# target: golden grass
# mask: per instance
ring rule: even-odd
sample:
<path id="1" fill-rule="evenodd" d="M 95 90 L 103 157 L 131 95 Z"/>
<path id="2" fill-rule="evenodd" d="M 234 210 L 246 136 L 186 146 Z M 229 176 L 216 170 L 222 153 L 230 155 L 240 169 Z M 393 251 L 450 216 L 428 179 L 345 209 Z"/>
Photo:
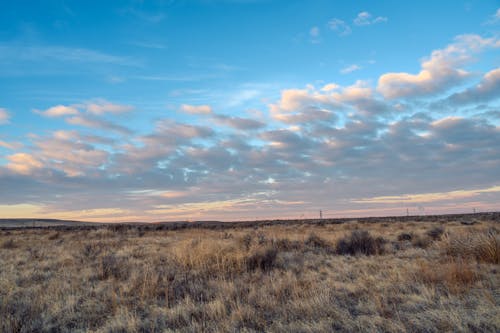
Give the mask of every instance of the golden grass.
<path id="1" fill-rule="evenodd" d="M 349 223 L 333 225 L 283 225 L 221 230 L 192 229 L 173 231 L 151 231 L 135 229 L 57 230 L 24 230 L 0 231 L 0 332 L 327 332 L 331 331 L 414 332 L 500 332 L 499 304 L 500 290 L 498 253 L 499 235 L 494 221 L 480 221 L 472 226 L 455 223 L 424 222 L 392 223 Z"/>

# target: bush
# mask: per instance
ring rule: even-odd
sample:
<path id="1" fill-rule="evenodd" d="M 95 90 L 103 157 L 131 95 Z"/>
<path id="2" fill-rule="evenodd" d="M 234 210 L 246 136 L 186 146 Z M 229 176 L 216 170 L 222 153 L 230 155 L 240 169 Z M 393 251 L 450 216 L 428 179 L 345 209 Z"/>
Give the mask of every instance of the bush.
<path id="1" fill-rule="evenodd" d="M 436 241 L 437 240 L 441 240 L 441 238 L 444 233 L 444 228 L 439 226 L 440 227 L 435 227 L 429 230 L 428 230 L 426 234 L 432 239 Z"/>
<path id="2" fill-rule="evenodd" d="M 305 241 L 304 243 L 306 247 L 307 247 L 314 250 L 325 250 L 328 252 L 334 252 L 332 247 L 331 244 L 322 238 L 313 233 L 311 233 Z"/>
<path id="3" fill-rule="evenodd" d="M 413 237 L 414 236 L 410 233 L 402 233 L 400 234 L 399 234 L 397 238 L 399 242 L 400 241 L 411 241 Z"/>
<path id="4" fill-rule="evenodd" d="M 369 232 L 356 230 L 351 233 L 351 235 L 338 241 L 336 247 L 336 253 L 342 255 L 357 255 L 355 254 L 371 255 L 384 254 L 384 245 L 387 241 L 381 237 L 374 238 Z"/>
<path id="5" fill-rule="evenodd" d="M 445 250 L 446 254 L 456 257 L 465 258 L 474 258 L 479 261 L 496 264 L 500 264 L 500 235 L 494 230 L 490 230 L 481 234 L 471 234 L 450 238 L 446 241 Z"/>
<path id="6" fill-rule="evenodd" d="M 113 254 L 102 256 L 101 261 L 101 268 L 99 276 L 100 280 L 105 280 L 112 277 L 119 280 L 126 280 L 129 275 L 129 268 L 125 259 L 124 258 L 120 258 Z"/>
<path id="7" fill-rule="evenodd" d="M 253 271 L 257 269 L 261 269 L 263 271 L 269 271 L 276 267 L 276 262 L 278 250 L 274 247 L 269 247 L 262 250 L 258 251 L 252 255 L 247 259 L 247 267 L 249 271 Z"/>
<path id="8" fill-rule="evenodd" d="M 15 243 L 13 239 L 11 239 L 4 241 L 2 244 L 2 248 L 5 249 L 13 249 L 17 248 L 17 244 Z"/>
<path id="9" fill-rule="evenodd" d="M 440 264 L 441 265 L 432 265 L 427 262 L 420 262 L 417 267 L 417 278 L 422 282 L 428 285 L 432 285 L 446 288 L 446 290 L 452 293 L 462 293 L 468 290 L 473 284 L 481 279 L 480 276 L 469 262 L 461 260 L 452 260 L 452 261 Z"/>

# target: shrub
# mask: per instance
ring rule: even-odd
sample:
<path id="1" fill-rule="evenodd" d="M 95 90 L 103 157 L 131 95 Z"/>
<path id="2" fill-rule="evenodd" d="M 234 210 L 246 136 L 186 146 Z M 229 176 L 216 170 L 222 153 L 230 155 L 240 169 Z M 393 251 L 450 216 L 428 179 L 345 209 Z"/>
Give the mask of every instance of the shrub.
<path id="1" fill-rule="evenodd" d="M 399 242 L 400 241 L 411 241 L 413 237 L 414 236 L 410 233 L 402 233 L 400 234 L 399 234 L 397 238 Z"/>
<path id="2" fill-rule="evenodd" d="M 241 238 L 241 242 L 247 251 L 249 250 L 253 242 L 253 238 L 251 234 L 249 233 L 245 235 L 244 235 L 242 239 Z"/>
<path id="3" fill-rule="evenodd" d="M 495 230 L 490 230 L 481 234 L 469 234 L 448 239 L 445 246 L 445 253 L 451 256 L 463 258 L 474 258 L 479 261 L 484 262 L 498 264 L 500 263 L 500 237 Z"/>
<path id="4" fill-rule="evenodd" d="M 278 250 L 274 247 L 268 247 L 258 251 L 252 255 L 247 259 L 247 267 L 249 271 L 253 271 L 257 269 L 261 269 L 263 271 L 269 271 L 276 267 L 276 262 Z"/>
<path id="5" fill-rule="evenodd" d="M 325 250 L 328 252 L 334 252 L 332 247 L 331 244 L 322 238 L 313 233 L 311 233 L 305 241 L 304 244 L 309 248 L 314 250 L 318 250 L 320 249 Z"/>
<path id="6" fill-rule="evenodd" d="M 303 248 L 303 243 L 299 241 L 295 240 L 291 240 L 287 238 L 282 238 L 274 240 L 272 244 L 281 251 L 287 251 L 302 250 Z"/>
<path id="7" fill-rule="evenodd" d="M 100 272 L 99 277 L 102 281 L 111 278 L 115 278 L 119 280 L 126 280 L 129 275 L 129 268 L 125 259 L 117 256 L 113 254 L 102 256 L 100 264 Z"/>
<path id="8" fill-rule="evenodd" d="M 5 249 L 13 249 L 17 248 L 17 244 L 15 243 L 13 239 L 11 239 L 4 241 L 2 244 L 2 248 Z"/>
<path id="9" fill-rule="evenodd" d="M 430 237 L 429 237 L 425 235 L 415 235 L 414 237 L 413 235 L 412 242 L 413 246 L 425 249 L 429 247 L 432 241 L 431 241 Z"/>
<path id="10" fill-rule="evenodd" d="M 369 255 L 373 255 L 380 254 L 384 253 L 384 245 L 387 241 L 381 237 L 374 238 L 369 232 L 363 231 L 355 230 L 348 237 L 341 239 L 337 242 L 336 249 L 337 254 L 346 255 L 354 255 L 358 254 Z"/>
<path id="11" fill-rule="evenodd" d="M 426 233 L 431 239 L 436 240 L 440 240 L 444 232 L 444 228 L 439 226 L 440 227 L 435 227 L 427 231 L 427 233 Z"/>
<path id="12" fill-rule="evenodd" d="M 426 284 L 445 288 L 452 293 L 459 293 L 467 291 L 474 283 L 480 279 L 480 275 L 475 271 L 473 267 L 469 262 L 461 260 L 452 260 L 452 261 L 438 265 L 432 265 L 427 262 L 419 262 L 417 270 L 417 279 Z"/>

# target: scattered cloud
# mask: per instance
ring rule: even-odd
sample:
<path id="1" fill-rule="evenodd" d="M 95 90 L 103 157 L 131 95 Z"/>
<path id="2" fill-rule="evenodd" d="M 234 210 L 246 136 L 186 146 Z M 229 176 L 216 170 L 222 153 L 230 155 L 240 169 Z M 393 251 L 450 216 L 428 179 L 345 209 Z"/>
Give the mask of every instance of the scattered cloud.
<path id="1" fill-rule="evenodd" d="M 257 120 L 246 118 L 226 116 L 227 115 L 214 115 L 213 119 L 218 123 L 240 130 L 256 130 L 265 127 L 265 124 L 262 122 Z"/>
<path id="2" fill-rule="evenodd" d="M 42 168 L 43 164 L 31 155 L 26 153 L 17 153 L 6 157 L 8 160 L 7 168 L 16 173 L 24 175 L 30 175 L 34 171 L 38 169 Z"/>
<path id="3" fill-rule="evenodd" d="M 378 16 L 378 17 L 373 18 L 373 17 L 369 12 L 363 11 L 362 13 L 361 11 L 353 21 L 354 24 L 358 26 L 366 26 L 379 23 L 386 22 L 388 21 L 387 17 Z"/>
<path id="4" fill-rule="evenodd" d="M 361 203 L 372 203 L 395 204 L 393 203 L 402 204 L 411 204 L 426 203 L 438 201 L 446 201 L 453 200 L 476 197 L 483 193 L 491 193 L 500 192 L 500 185 L 487 188 L 474 190 L 460 190 L 445 192 L 424 193 L 418 194 L 407 194 L 395 196 L 384 196 L 355 200 L 352 202 Z"/>
<path id="5" fill-rule="evenodd" d="M 334 31 L 340 36 L 346 36 L 352 33 L 352 30 L 350 26 L 344 21 L 337 18 L 332 18 L 328 23 L 329 28 Z"/>
<path id="6" fill-rule="evenodd" d="M 496 39 L 466 34 L 446 47 L 435 51 L 422 61 L 419 73 L 386 73 L 376 82 L 358 80 L 351 84 L 321 82 L 303 87 L 283 89 L 276 97 L 263 101 L 257 87 L 227 91 L 226 101 L 259 101 L 258 112 L 242 117 L 235 114 L 219 114 L 205 101 L 190 98 L 201 93 L 181 94 L 170 98 L 186 97 L 190 104 L 179 104 L 179 111 L 198 116 L 198 126 L 163 117 L 151 124 L 153 128 L 134 132 L 114 120 L 119 113 L 132 111 L 132 106 L 97 100 L 68 105 L 60 104 L 39 112 L 47 123 L 56 117 L 63 117 L 71 129 L 47 131 L 26 137 L 22 145 L 3 133 L 0 145 L 5 153 L 0 168 L 0 188 L 9 188 L 8 194 L 0 191 L 0 201 L 5 205 L 26 203 L 26 193 L 30 193 L 30 202 L 37 202 L 42 210 L 60 216 L 85 216 L 98 220 L 130 218 L 143 219 L 173 219 L 198 217 L 231 219 L 259 214 L 282 217 L 299 216 L 307 210 L 329 209 L 359 215 L 369 208 L 371 212 L 395 211 L 409 205 L 425 204 L 432 207 L 455 204 L 465 207 L 479 197 L 484 207 L 497 207 L 500 190 L 499 168 L 500 127 L 488 117 L 478 117 L 476 112 L 499 112 L 491 102 L 498 98 L 500 69 L 490 69 L 473 84 L 465 79 L 475 77 L 466 67 L 480 51 L 499 46 Z M 453 88 L 453 93 L 445 101 L 458 111 L 452 116 L 431 111 L 432 102 L 444 100 L 440 93 Z M 463 105 L 478 104 L 471 113 L 463 112 Z M 357 70 L 354 63 L 346 72 Z"/>
<path id="7" fill-rule="evenodd" d="M 125 113 L 130 111 L 134 109 L 132 106 L 128 105 L 113 104 L 104 100 L 102 100 L 95 103 L 89 103 L 85 105 L 85 107 L 88 113 L 96 115 L 100 115 L 108 113 L 112 114 L 116 114 Z"/>
<path id="8" fill-rule="evenodd" d="M 362 69 L 362 67 L 356 64 L 352 64 L 340 70 L 340 73 L 343 74 L 348 74 L 358 70 Z"/>
<path id="9" fill-rule="evenodd" d="M 416 74 L 404 73 L 387 73 L 380 76 L 377 89 L 384 97 L 391 99 L 395 98 L 431 95 L 445 91 L 451 87 L 459 84 L 472 75 L 461 67 L 467 63 L 473 60 L 473 54 L 477 53 L 487 48 L 496 47 L 500 47 L 499 41 L 494 38 L 486 38 L 476 35 L 462 35 L 455 38 L 454 43 L 450 44 L 446 48 L 433 51 L 430 56 L 422 61 L 420 72 Z"/>
<path id="10" fill-rule="evenodd" d="M 208 105 L 194 105 L 182 104 L 180 108 L 181 111 L 188 114 L 203 115 L 208 115 L 213 113 L 212 108 Z"/>
<path id="11" fill-rule="evenodd" d="M 125 135 L 133 133 L 130 129 L 124 126 L 116 124 L 112 122 L 102 119 L 94 117 L 87 115 L 80 115 L 76 116 L 73 116 L 66 119 L 66 121 L 68 124 L 86 127 L 104 130 L 110 130 Z"/>
<path id="12" fill-rule="evenodd" d="M 4 124 L 8 124 L 9 122 L 10 116 L 8 112 L 5 108 L 0 108 L 0 125 Z"/>
<path id="13" fill-rule="evenodd" d="M 44 111 L 36 110 L 34 110 L 34 112 L 41 115 L 45 117 L 51 117 L 49 118 L 68 116 L 80 114 L 77 108 L 73 106 L 57 105 L 56 106 L 49 108 Z"/>
<path id="14" fill-rule="evenodd" d="M 316 26 L 314 26 L 310 28 L 309 33 L 311 43 L 319 43 L 320 41 L 320 28 Z"/>
<path id="15" fill-rule="evenodd" d="M 485 74 L 481 81 L 475 86 L 454 94 L 450 96 L 447 100 L 450 104 L 455 105 L 463 105 L 473 103 L 484 103 L 496 99 L 500 98 L 500 67 Z"/>
<path id="16" fill-rule="evenodd" d="M 82 48 L 74 48 L 58 46 L 37 46 L 21 44 L 4 43 L 0 45 L 0 61 L 15 60 L 18 62 L 35 62 L 50 61 L 76 63 L 96 63 L 111 64 L 127 66 L 139 66 L 138 62 L 132 58 L 113 55 L 105 53 L 100 51 Z"/>

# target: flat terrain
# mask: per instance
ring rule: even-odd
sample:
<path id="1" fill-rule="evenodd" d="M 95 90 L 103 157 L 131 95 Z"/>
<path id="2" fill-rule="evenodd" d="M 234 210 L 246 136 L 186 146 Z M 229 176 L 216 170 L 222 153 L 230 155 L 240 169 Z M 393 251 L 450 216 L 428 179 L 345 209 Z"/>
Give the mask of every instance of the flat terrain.
<path id="1" fill-rule="evenodd" d="M 9 229 L 0 225 L 0 271 L 0 332 L 326 332 L 330 331 L 417 332 L 500 332 L 500 214 L 490 214 L 310 221 L 267 221 L 227 224 L 212 222 L 194 224 L 106 225 L 67 224 L 47 227 Z"/>

